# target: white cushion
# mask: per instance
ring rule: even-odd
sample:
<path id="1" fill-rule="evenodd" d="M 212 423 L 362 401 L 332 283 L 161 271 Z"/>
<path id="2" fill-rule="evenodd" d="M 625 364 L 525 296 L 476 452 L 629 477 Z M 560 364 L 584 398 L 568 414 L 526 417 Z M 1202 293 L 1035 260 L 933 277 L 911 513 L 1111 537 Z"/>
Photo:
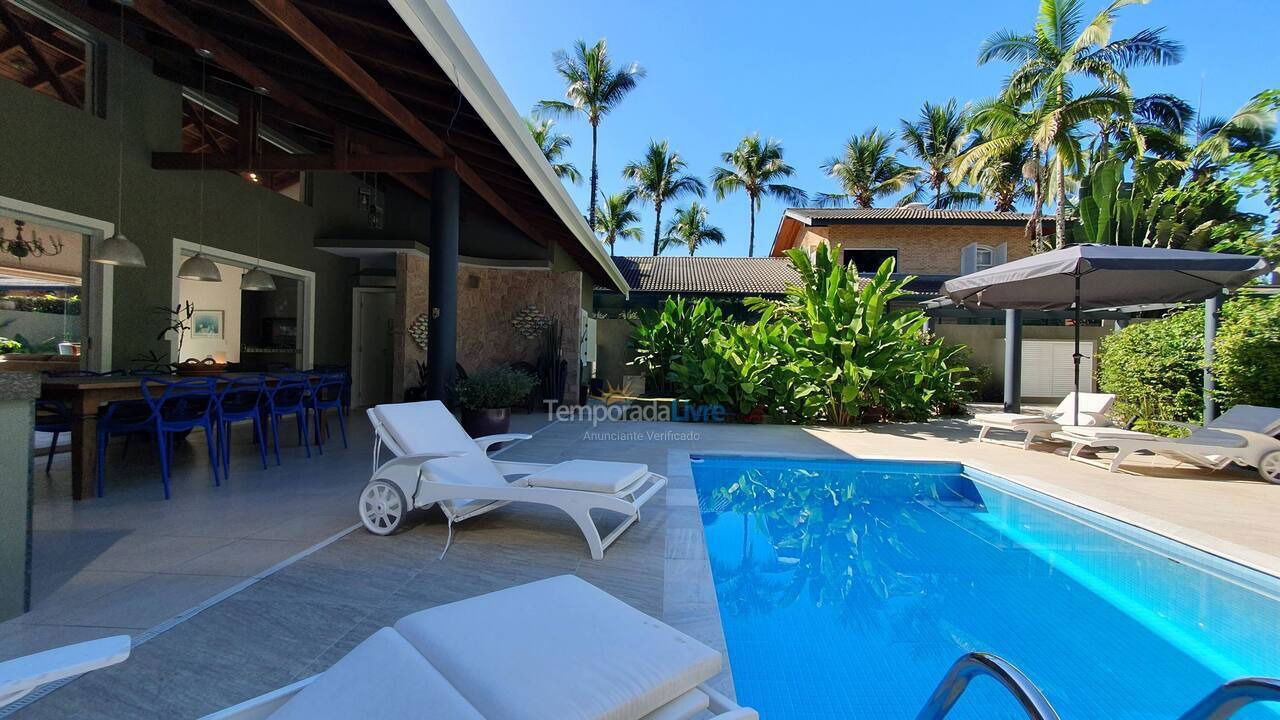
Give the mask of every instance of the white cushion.
<path id="1" fill-rule="evenodd" d="M 975 424 L 997 426 L 1007 426 L 1012 427 L 1024 424 L 1058 424 L 1043 415 L 1009 413 L 981 413 L 975 415 L 971 422 Z"/>
<path id="2" fill-rule="evenodd" d="M 328 718 L 398 718 L 429 717 L 433 720 L 485 720 L 482 716 L 417 649 L 392 628 L 382 628 L 360 644 L 269 716 L 273 720 L 314 720 Z"/>
<path id="3" fill-rule="evenodd" d="M 1081 414 L 1088 413 L 1107 414 L 1115 400 L 1115 394 L 1097 393 L 1079 393 L 1079 410 Z M 1055 419 L 1069 418 L 1075 411 L 1074 397 L 1078 394 L 1072 391 L 1066 395 L 1049 417 Z M 1081 424 L 1094 424 L 1083 422 Z"/>
<path id="4" fill-rule="evenodd" d="M 407 454 L 414 455 L 446 451 L 470 452 L 479 450 L 472 438 L 468 435 L 445 405 L 439 401 L 422 401 L 424 402 L 381 404 L 373 409 L 387 433 Z"/>
<path id="5" fill-rule="evenodd" d="M 640 612 L 575 576 L 560 576 L 417 612 L 400 620 L 395 626 L 486 718 L 510 720 L 636 720 L 671 702 L 721 670 L 720 654 L 696 640 Z"/>
<path id="6" fill-rule="evenodd" d="M 588 491 L 614 494 L 634 483 L 649 473 L 646 464 L 575 459 L 560 463 L 525 477 L 523 482 L 530 486 Z"/>
<path id="7" fill-rule="evenodd" d="M 1106 427 L 1064 426 L 1060 433 L 1085 440 L 1102 439 L 1147 439 L 1160 440 L 1164 439 L 1149 433 L 1119 428 Z"/>

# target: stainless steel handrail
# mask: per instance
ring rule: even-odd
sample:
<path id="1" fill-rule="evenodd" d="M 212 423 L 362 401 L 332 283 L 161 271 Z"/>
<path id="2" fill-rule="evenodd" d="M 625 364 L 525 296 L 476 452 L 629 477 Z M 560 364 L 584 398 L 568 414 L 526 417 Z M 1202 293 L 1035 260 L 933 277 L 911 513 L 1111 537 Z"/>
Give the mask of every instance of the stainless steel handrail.
<path id="1" fill-rule="evenodd" d="M 1059 720 L 1059 716 L 1043 695 L 1025 675 L 1010 663 L 995 655 L 974 652 L 964 655 L 954 663 L 917 716 L 917 720 L 940 720 L 945 717 L 962 695 L 972 679 L 980 675 L 989 676 L 1001 684 L 1017 701 L 1031 720 Z"/>
<path id="2" fill-rule="evenodd" d="M 1227 683 L 1214 690 L 1190 710 L 1182 715 L 1178 720 L 1226 720 L 1244 707 L 1255 702 L 1280 702 L 1280 679 L 1264 678 L 1242 678 Z"/>

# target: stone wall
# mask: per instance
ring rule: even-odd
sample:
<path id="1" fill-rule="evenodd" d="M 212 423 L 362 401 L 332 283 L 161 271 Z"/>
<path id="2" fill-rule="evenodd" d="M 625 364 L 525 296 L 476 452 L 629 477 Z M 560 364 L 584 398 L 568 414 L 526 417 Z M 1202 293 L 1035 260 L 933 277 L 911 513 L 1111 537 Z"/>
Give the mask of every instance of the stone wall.
<path id="1" fill-rule="evenodd" d="M 541 333 L 528 339 L 511 324 L 517 313 L 532 305 L 545 315 L 559 320 L 563 331 L 562 352 L 567 364 L 566 401 L 576 401 L 580 377 L 578 357 L 583 275 L 580 271 L 556 272 L 545 270 L 491 268 L 461 265 L 458 275 L 457 361 L 468 373 L 523 361 L 536 365 L 542 341 Z M 425 361 L 425 354 L 408 335 L 408 328 L 420 314 L 428 311 L 427 258 L 405 254 L 397 257 L 395 337 L 393 341 L 393 363 L 398 372 L 393 384 L 393 396 L 399 399 L 406 388 L 418 384 L 416 361 Z"/>
<path id="2" fill-rule="evenodd" d="M 920 225 L 913 224 L 848 224 L 806 229 L 796 246 L 806 249 L 826 239 L 833 248 L 885 248 L 898 250 L 897 272 L 920 274 L 961 274 L 961 250 L 973 242 L 994 247 L 1007 242 L 1007 261 L 1022 258 L 1030 255 L 1030 245 L 1025 239 L 1023 226 Z"/>

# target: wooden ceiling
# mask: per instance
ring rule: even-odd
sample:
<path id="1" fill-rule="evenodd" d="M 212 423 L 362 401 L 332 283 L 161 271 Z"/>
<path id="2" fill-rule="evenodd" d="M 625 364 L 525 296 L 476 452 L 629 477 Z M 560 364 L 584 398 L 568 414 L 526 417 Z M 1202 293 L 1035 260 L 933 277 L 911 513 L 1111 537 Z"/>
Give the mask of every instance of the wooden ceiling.
<path id="1" fill-rule="evenodd" d="M 429 196 L 427 171 L 440 166 L 455 167 L 465 188 L 463 201 L 469 212 L 478 208 L 501 217 L 541 245 L 558 242 L 597 279 L 608 283 L 607 276 L 447 76 L 389 5 L 378 0 L 134 0 L 123 12 L 127 45 L 152 58 L 158 76 L 207 92 L 242 108 L 261 109 L 261 123 L 314 151 L 314 156 L 254 156 L 227 148 L 212 165 L 247 170 L 252 163 L 270 170 L 384 171 L 415 192 Z M 122 7 L 112 0 L 47 0 L 113 38 L 119 34 Z M 180 153 L 156 153 L 152 166 L 173 169 L 192 166 Z M 213 51 L 203 71 L 196 48 Z M 213 153 L 208 142 L 196 147 Z"/>

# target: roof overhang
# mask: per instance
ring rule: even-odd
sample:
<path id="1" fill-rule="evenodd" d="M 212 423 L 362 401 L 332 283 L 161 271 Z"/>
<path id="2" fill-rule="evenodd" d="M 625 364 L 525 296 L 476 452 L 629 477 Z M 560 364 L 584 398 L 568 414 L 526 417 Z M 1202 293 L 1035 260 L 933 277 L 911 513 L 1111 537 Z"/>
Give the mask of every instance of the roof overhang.
<path id="1" fill-rule="evenodd" d="M 542 194 L 577 241 L 619 291 L 625 294 L 630 291 L 621 274 L 587 223 L 527 130 L 522 119 L 453 13 L 444 0 L 387 0 L 427 51 L 432 55 L 519 166 Z"/>

